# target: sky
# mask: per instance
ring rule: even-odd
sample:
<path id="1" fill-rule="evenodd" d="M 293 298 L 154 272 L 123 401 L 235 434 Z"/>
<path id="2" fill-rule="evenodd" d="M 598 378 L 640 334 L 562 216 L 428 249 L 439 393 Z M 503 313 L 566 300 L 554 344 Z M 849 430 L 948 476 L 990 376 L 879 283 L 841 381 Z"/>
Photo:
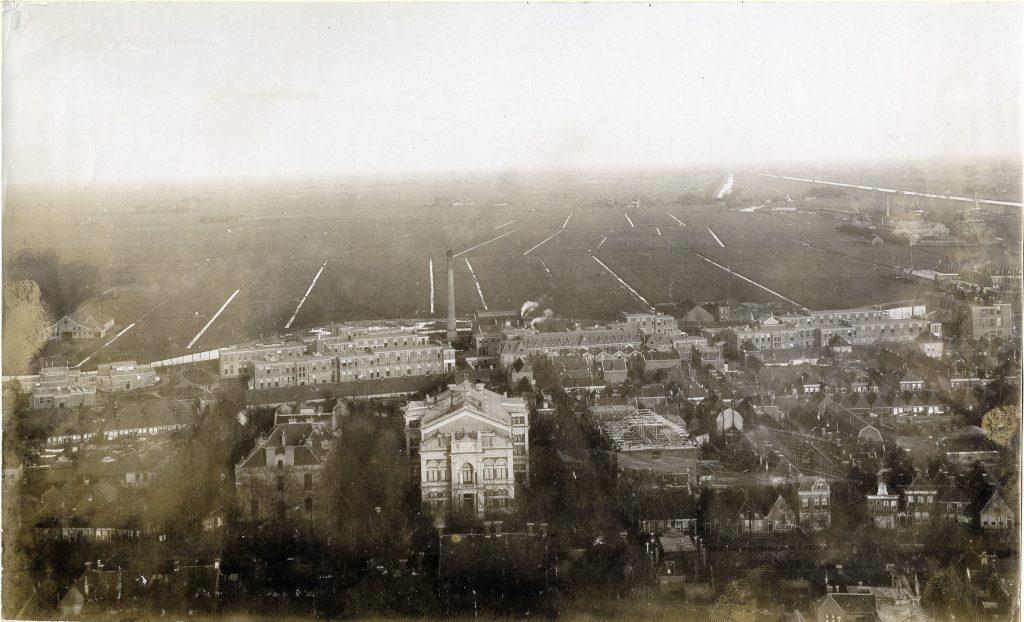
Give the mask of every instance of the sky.
<path id="1" fill-rule="evenodd" d="M 1017 5 L 741 4 L 429 4 L 99 3 L 5 4 L 3 76 L 3 165 L 6 184 L 86 185 L 96 183 L 508 170 L 679 167 L 814 160 L 873 160 L 1021 153 L 1022 7 Z"/>

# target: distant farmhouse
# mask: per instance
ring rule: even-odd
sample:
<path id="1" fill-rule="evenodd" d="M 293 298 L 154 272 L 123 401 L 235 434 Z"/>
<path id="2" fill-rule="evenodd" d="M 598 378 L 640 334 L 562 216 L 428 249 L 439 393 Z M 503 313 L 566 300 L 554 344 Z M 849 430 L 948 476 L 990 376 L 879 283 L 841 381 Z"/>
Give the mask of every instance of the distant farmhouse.
<path id="1" fill-rule="evenodd" d="M 114 318 L 104 313 L 91 304 L 81 306 L 73 312 L 64 316 L 46 330 L 48 339 L 68 339 L 103 338 L 114 325 Z"/>

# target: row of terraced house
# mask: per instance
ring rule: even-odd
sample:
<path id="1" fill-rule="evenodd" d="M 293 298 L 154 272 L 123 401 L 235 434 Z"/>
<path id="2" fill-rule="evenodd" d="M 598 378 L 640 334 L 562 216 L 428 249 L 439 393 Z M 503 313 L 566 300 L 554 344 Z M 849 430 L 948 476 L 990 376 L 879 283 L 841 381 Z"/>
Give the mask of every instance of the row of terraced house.
<path id="1" fill-rule="evenodd" d="M 758 350 L 810 349 L 826 347 L 837 336 L 851 345 L 868 345 L 876 343 L 911 343 L 923 334 L 941 335 L 941 324 L 921 317 L 906 317 L 892 310 L 872 308 L 857 309 L 812 311 L 803 315 L 784 315 L 777 317 L 770 317 L 752 326 L 736 331 L 735 346 L 740 350 L 746 343 Z"/>
<path id="2" fill-rule="evenodd" d="M 266 389 L 283 387 L 352 382 L 366 380 L 444 374 L 455 368 L 455 351 L 447 344 L 432 341 L 430 337 L 408 328 L 354 326 L 335 324 L 327 328 L 313 331 L 304 337 L 285 342 L 244 344 L 221 349 L 218 354 L 220 376 L 224 378 L 246 377 L 249 389 Z"/>

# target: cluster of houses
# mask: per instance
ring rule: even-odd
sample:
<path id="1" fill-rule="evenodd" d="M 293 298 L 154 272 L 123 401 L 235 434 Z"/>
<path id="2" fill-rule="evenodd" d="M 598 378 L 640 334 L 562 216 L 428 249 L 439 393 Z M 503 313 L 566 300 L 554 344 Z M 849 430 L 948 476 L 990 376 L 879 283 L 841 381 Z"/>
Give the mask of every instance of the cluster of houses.
<path id="1" fill-rule="evenodd" d="M 748 490 L 729 488 L 714 491 L 708 508 L 702 517 L 704 530 L 706 534 L 756 535 L 786 534 L 795 531 L 821 531 L 831 526 L 831 488 L 824 478 L 798 478 L 795 491 L 769 496 L 751 494 Z"/>
<path id="2" fill-rule="evenodd" d="M 901 493 L 895 490 L 890 491 L 883 473 L 879 473 L 877 491 L 866 496 L 868 510 L 874 525 L 881 529 L 894 529 L 937 522 L 951 523 L 965 525 L 971 523 L 970 500 L 966 493 L 954 482 L 942 485 L 934 484 L 924 474 L 919 474 Z M 1016 514 L 1004 497 L 1007 493 L 1001 492 L 997 487 L 980 511 L 979 526 L 984 530 L 1010 532 L 1016 529 Z"/>
<path id="3" fill-rule="evenodd" d="M 869 455 L 874 460 L 904 441 L 901 425 L 951 421 L 949 393 L 983 385 L 992 379 L 937 373 L 929 364 L 946 356 L 940 323 L 928 318 L 923 304 L 913 302 L 866 308 L 769 315 L 756 323 L 728 304 L 685 305 L 678 314 L 630 313 L 617 322 L 590 328 L 558 326 L 546 316 L 527 323 L 518 311 L 480 311 L 473 318 L 474 361 L 493 363 L 514 388 L 549 374 L 572 402 L 578 421 L 591 423 L 617 470 L 654 474 L 707 503 L 689 519 L 642 520 L 638 528 L 662 583 L 688 577 L 687 588 L 700 587 L 708 569 L 709 545 L 735 540 L 777 543 L 832 528 L 835 488 L 844 467 Z M 534 405 L 466 378 L 402 406 L 407 460 L 419 490 L 422 513 L 437 518 L 452 512 L 488 519 L 485 534 L 464 537 L 463 546 L 500 534 L 508 543 L 541 543 L 547 531 L 531 523 L 525 534 L 503 534 L 495 515 L 510 512 L 530 479 L 530 417 L 549 417 L 556 413 L 547 398 Z M 152 535 L 124 519 L 139 493 L 155 487 L 167 450 L 164 434 L 186 428 L 188 404 L 159 399 L 143 409 L 135 401 L 95 417 L 90 408 L 61 418 L 46 440 L 37 463 L 16 473 L 34 480 L 29 514 L 43 538 L 69 541 L 136 541 Z M 455 349 L 412 325 L 388 324 L 334 324 L 277 342 L 236 345 L 217 351 L 220 378 L 245 378 L 251 391 L 445 374 L 456 370 Z M 349 409 L 340 401 L 329 411 L 317 403 L 277 406 L 272 426 L 233 467 L 238 519 L 259 528 L 272 520 L 309 533 L 328 526 L 332 513 L 327 467 Z M 975 520 L 970 496 L 953 481 L 937 484 L 920 474 L 898 491 L 884 471 L 863 501 L 871 525 L 891 531 L 936 523 L 968 524 Z M 97 392 L 137 391 L 159 381 L 152 367 L 129 361 L 100 365 L 96 372 L 50 367 L 23 382 L 35 409 L 95 407 Z M 879 592 L 830 591 L 799 618 L 827 622 L 879 619 Z M 952 464 L 994 463 L 1001 455 L 980 427 L 943 438 L 937 444 Z M 978 514 L 979 528 L 1001 535 L 1016 530 L 1015 491 L 996 485 Z M 54 338 L 102 337 L 113 322 L 88 307 L 63 318 L 49 330 Z M 883 376 L 856 357 L 859 350 L 879 343 L 915 352 L 898 375 Z M 75 612 L 103 580 L 92 567 L 61 602 Z M 730 465 L 728 451 L 747 446 L 752 467 Z M 222 574 L 204 567 L 203 574 L 218 592 Z M 810 423 L 800 429 L 786 420 L 801 411 Z M 177 568 L 157 574 L 172 584 L 182 576 Z M 454 550 L 459 541 L 442 534 L 441 551 Z M 986 331 L 1002 309 L 978 325 Z"/>
<path id="4" fill-rule="evenodd" d="M 18 469 L 8 469 L 10 459 L 5 458 L 5 487 L 9 476 L 18 480 L 17 493 L 4 500 L 17 505 L 18 511 L 9 515 L 34 528 L 38 538 L 79 542 L 133 541 L 152 537 L 151 527 L 144 517 L 149 491 L 159 489 L 159 475 L 175 452 L 174 437 L 167 433 L 185 429 L 194 405 L 185 401 L 152 399 L 143 404 L 129 401 L 116 410 L 111 405 L 87 416 L 74 417 L 57 425 L 30 463 L 18 465 Z"/>
<path id="5" fill-rule="evenodd" d="M 150 364 L 140 364 L 133 361 L 121 361 L 110 363 L 100 364 L 96 370 L 84 372 L 78 369 L 65 366 L 43 368 L 38 375 L 20 377 L 19 381 L 22 391 L 31 393 L 30 402 L 31 408 L 36 410 L 49 409 L 65 409 L 94 406 L 97 401 L 97 393 L 116 393 L 134 391 L 154 386 L 160 380 L 154 369 Z"/>

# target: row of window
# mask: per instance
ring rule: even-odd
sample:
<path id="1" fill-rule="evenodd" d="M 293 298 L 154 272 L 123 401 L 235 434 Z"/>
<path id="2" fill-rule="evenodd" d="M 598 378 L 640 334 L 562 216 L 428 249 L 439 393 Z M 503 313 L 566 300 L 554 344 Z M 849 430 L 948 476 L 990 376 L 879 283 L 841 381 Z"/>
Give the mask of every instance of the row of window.
<path id="1" fill-rule="evenodd" d="M 412 366 L 406 367 L 404 375 L 400 368 L 396 368 L 393 375 L 390 368 L 386 368 L 383 373 L 379 370 L 373 370 L 365 374 L 354 371 L 342 371 L 339 378 L 325 376 L 321 378 L 315 376 L 308 379 L 310 384 L 325 383 L 339 381 L 343 382 L 353 380 L 385 378 L 395 376 L 395 377 L 417 375 L 425 375 L 436 371 L 441 372 L 440 367 L 424 366 L 416 365 L 414 370 Z M 294 385 L 296 378 L 291 376 L 291 382 L 286 374 L 283 386 L 281 378 L 266 380 L 260 379 L 254 383 L 255 387 L 260 389 Z M 297 384 L 305 385 L 307 380 L 300 380 Z"/>
<path id="2" fill-rule="evenodd" d="M 483 464 L 483 480 L 487 481 L 497 479 L 501 480 L 508 479 L 508 465 L 506 459 L 486 459 Z M 447 462 L 428 461 L 425 470 L 426 482 L 447 482 L 449 476 Z M 466 484 L 478 483 L 474 466 L 466 462 L 458 471 L 459 483 Z"/>

